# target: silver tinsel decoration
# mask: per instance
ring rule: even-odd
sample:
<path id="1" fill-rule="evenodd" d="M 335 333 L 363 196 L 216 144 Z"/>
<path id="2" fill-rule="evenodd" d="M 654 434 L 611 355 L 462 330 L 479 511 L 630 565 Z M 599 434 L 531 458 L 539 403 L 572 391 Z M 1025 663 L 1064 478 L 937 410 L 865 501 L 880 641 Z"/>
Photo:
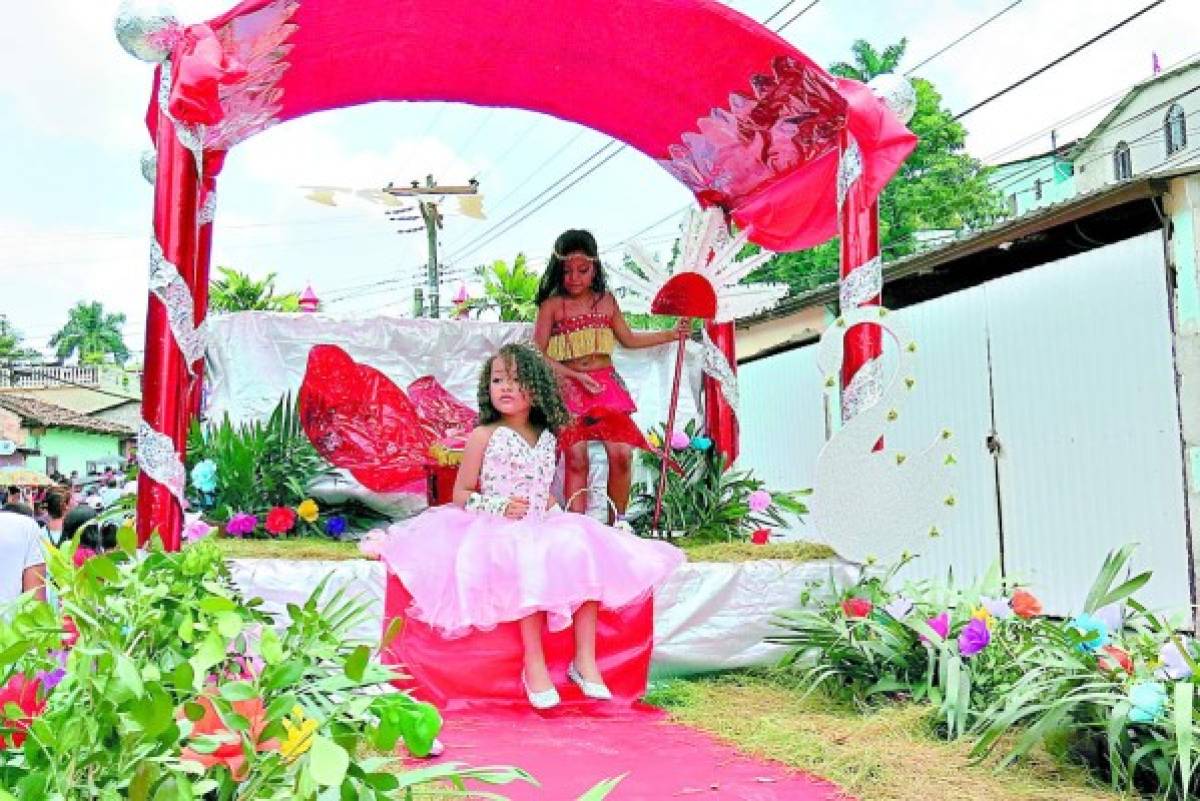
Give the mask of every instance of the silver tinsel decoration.
<path id="1" fill-rule="evenodd" d="M 917 104 L 917 95 L 913 84 L 905 77 L 890 73 L 886 73 L 877 76 L 869 82 L 868 86 L 876 96 L 880 98 L 899 119 L 905 126 L 910 121 L 916 110 Z"/>
<path id="2" fill-rule="evenodd" d="M 156 183 L 157 161 L 157 154 L 155 150 L 151 149 L 147 149 L 142 152 L 141 157 L 141 172 L 145 180 L 152 185 Z"/>
<path id="3" fill-rule="evenodd" d="M 170 7 L 155 0 L 123 0 L 115 16 L 114 27 L 117 40 L 128 53 L 141 60 L 159 64 L 169 56 L 176 32 L 182 27 Z"/>

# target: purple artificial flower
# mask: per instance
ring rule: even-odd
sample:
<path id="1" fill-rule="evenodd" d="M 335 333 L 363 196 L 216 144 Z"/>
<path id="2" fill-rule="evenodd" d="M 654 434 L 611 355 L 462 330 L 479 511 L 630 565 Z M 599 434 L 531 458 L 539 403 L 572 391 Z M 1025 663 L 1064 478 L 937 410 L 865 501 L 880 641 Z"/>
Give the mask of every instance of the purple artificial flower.
<path id="1" fill-rule="evenodd" d="M 233 515 L 226 524 L 225 529 L 227 534 L 240 537 L 253 533 L 258 524 L 257 516 L 242 512 L 238 512 Z"/>
<path id="2" fill-rule="evenodd" d="M 1175 641 L 1167 641 L 1159 650 L 1159 659 L 1163 664 L 1156 672 L 1156 677 L 1174 681 L 1185 679 L 1192 676 L 1193 671 Z M 1186 641 L 1184 641 L 1184 648 L 1186 648 Z"/>
<path id="3" fill-rule="evenodd" d="M 984 620 L 973 617 L 961 632 L 958 638 L 959 654 L 965 657 L 970 657 L 982 651 L 990 642 L 990 632 Z"/>
<path id="4" fill-rule="evenodd" d="M 344 534 L 347 528 L 347 520 L 344 516 L 338 515 L 327 518 L 324 528 L 326 534 L 332 537 L 337 538 Z"/>
<path id="5" fill-rule="evenodd" d="M 1013 611 L 1007 598 L 992 598 L 985 596 L 981 596 L 980 601 L 982 607 L 987 610 L 992 617 L 999 620 L 1007 619 L 1013 615 Z"/>
<path id="6" fill-rule="evenodd" d="M 199 540 L 216 530 L 215 527 L 202 520 L 198 515 L 185 515 L 185 524 L 181 533 L 182 540 L 186 542 L 194 542 Z"/>
<path id="7" fill-rule="evenodd" d="M 750 511 L 754 513 L 760 513 L 765 511 L 770 507 L 772 500 L 770 493 L 765 490 L 760 489 L 751 493 L 748 498 L 748 503 Z"/>
<path id="8" fill-rule="evenodd" d="M 883 607 L 884 611 L 894 619 L 898 621 L 903 619 L 911 613 L 914 607 L 913 601 L 903 596 L 896 596 Z"/>
<path id="9" fill-rule="evenodd" d="M 1103 622 L 1107 628 L 1107 632 L 1114 633 L 1120 633 L 1123 628 L 1124 611 L 1122 606 L 1118 604 L 1110 604 L 1096 610 L 1095 614 L 1095 618 Z"/>
<path id="10" fill-rule="evenodd" d="M 949 619 L 948 612 L 943 612 L 933 618 L 927 620 L 926 624 L 944 640 L 947 638 L 949 630 Z M 928 639 L 923 635 L 919 638 L 924 642 L 928 642 Z"/>
<path id="11" fill-rule="evenodd" d="M 42 684 L 43 692 L 47 693 L 61 682 L 65 678 L 66 672 L 67 650 L 55 650 L 49 652 L 50 655 L 54 657 L 59 666 L 49 671 L 42 671 L 37 675 L 36 680 Z"/>

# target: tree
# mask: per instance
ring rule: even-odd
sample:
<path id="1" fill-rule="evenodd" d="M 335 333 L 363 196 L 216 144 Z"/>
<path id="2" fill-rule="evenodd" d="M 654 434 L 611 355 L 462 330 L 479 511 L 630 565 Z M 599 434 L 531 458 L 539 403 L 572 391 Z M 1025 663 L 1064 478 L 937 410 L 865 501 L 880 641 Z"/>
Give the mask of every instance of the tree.
<path id="1" fill-rule="evenodd" d="M 291 293 L 280 295 L 275 294 L 275 283 L 276 273 L 270 272 L 262 280 L 255 280 L 249 274 L 225 267 L 217 267 L 222 277 L 211 281 L 209 293 L 209 309 L 214 312 L 263 311 L 299 312 L 299 293 Z"/>
<path id="2" fill-rule="evenodd" d="M 56 356 L 62 360 L 77 354 L 82 364 L 101 364 L 110 356 L 118 364 L 123 364 L 129 357 L 129 351 L 123 340 L 122 328 L 127 319 L 123 313 L 106 313 L 101 303 L 80 301 L 68 312 L 68 321 L 49 341 L 50 346 L 56 349 Z"/>
<path id="3" fill-rule="evenodd" d="M 917 97 L 917 109 L 908 127 L 921 141 L 880 197 L 880 235 L 885 263 L 916 251 L 918 232 L 986 228 L 1003 213 L 1002 195 L 989 186 L 987 169 L 965 151 L 966 131 L 942 105 L 942 96 L 928 80 L 912 78 Z M 780 255 L 754 273 L 753 280 L 788 282 L 794 292 L 802 292 L 838 279 L 838 246 L 836 240 L 806 251 Z M 832 73 L 866 82 L 880 74 L 895 71 L 906 50 L 906 39 L 879 52 L 863 39 L 852 44 L 853 63 L 836 63 L 829 69 Z"/>
<path id="4" fill-rule="evenodd" d="M 0 314 L 0 361 L 7 362 L 40 358 L 40 354 L 35 350 L 22 345 L 23 335 L 11 325 L 6 316 Z"/>
<path id="5" fill-rule="evenodd" d="M 470 300 L 464 305 L 471 311 L 480 312 L 486 309 L 497 309 L 502 322 L 531 322 L 537 317 L 537 306 L 535 302 L 540 276 L 528 270 L 526 256 L 519 252 L 510 268 L 503 259 L 481 269 L 484 282 L 484 294 L 482 298 Z"/>

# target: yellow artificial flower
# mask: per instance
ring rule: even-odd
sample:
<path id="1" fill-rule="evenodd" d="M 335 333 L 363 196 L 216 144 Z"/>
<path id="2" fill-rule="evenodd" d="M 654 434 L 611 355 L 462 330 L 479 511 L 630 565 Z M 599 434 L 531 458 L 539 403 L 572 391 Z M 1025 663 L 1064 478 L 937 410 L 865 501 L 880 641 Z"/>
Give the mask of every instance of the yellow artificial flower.
<path id="1" fill-rule="evenodd" d="M 662 446 L 662 440 L 656 432 L 651 432 L 647 438 L 648 441 L 653 447 L 658 448 Z"/>
<path id="2" fill-rule="evenodd" d="M 303 710 L 298 704 L 293 709 L 290 717 L 285 717 L 282 722 L 286 735 L 280 744 L 279 751 L 287 762 L 293 762 L 311 748 L 318 724 L 315 719 L 305 718 Z"/>
<path id="3" fill-rule="evenodd" d="M 319 505 L 312 499 L 307 499 L 300 503 L 296 510 L 299 517 L 306 522 L 311 523 L 315 522 L 319 516 Z"/>
<path id="4" fill-rule="evenodd" d="M 989 629 L 993 627 L 994 619 L 993 615 L 984 607 L 980 606 L 975 609 L 972 614 L 972 618 L 982 620 Z"/>

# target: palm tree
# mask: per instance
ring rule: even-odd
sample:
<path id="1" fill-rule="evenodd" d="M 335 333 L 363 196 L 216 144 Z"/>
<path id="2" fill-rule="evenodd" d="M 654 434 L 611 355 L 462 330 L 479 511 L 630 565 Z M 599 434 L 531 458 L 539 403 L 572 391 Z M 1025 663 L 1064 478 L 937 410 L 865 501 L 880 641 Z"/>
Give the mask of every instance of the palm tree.
<path id="1" fill-rule="evenodd" d="M 217 267 L 223 277 L 210 282 L 209 309 L 215 312 L 228 312 L 260 310 L 265 311 L 299 312 L 299 297 L 297 293 L 275 295 L 275 272 L 268 273 L 262 280 L 255 280 L 249 274 L 225 267 Z"/>
<path id="2" fill-rule="evenodd" d="M 0 362 L 7 362 L 37 358 L 40 356 L 37 351 L 22 345 L 23 337 L 21 333 L 11 325 L 6 316 L 0 314 Z"/>
<path id="3" fill-rule="evenodd" d="M 875 50 L 872 45 L 865 40 L 856 40 L 850 48 L 854 56 L 854 63 L 840 62 L 834 64 L 828 69 L 833 74 L 854 79 L 866 83 L 878 75 L 895 72 L 906 51 L 907 39 L 903 37 L 899 42 L 888 47 L 881 53 Z"/>
<path id="4" fill-rule="evenodd" d="M 106 314 L 101 302 L 79 302 L 69 311 L 67 324 L 50 339 L 49 345 L 55 348 L 58 359 L 65 359 L 77 353 L 81 364 L 102 364 L 110 354 L 117 364 L 123 364 L 129 357 L 129 351 L 123 340 L 122 328 L 127 319 L 123 313 Z"/>
<path id="5" fill-rule="evenodd" d="M 466 302 L 469 309 L 477 311 L 494 307 L 499 311 L 501 321 L 533 321 L 537 314 L 536 296 L 540 276 L 528 270 L 526 257 L 523 253 L 517 255 L 511 267 L 502 259 L 483 269 L 484 287 L 484 297 Z"/>

